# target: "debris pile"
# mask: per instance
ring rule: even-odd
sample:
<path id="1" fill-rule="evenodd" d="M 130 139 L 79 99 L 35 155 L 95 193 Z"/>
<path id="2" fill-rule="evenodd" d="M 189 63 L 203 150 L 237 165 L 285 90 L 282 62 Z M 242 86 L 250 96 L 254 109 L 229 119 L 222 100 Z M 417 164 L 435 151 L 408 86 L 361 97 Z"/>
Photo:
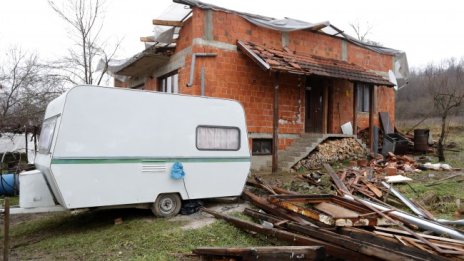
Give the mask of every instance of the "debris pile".
<path id="1" fill-rule="evenodd" d="M 375 165 L 370 165 L 364 168 L 352 168 L 335 172 L 328 164 L 324 164 L 327 173 L 322 175 L 329 175 L 336 194 L 301 194 L 264 183 L 258 178 L 247 183 L 250 188 L 244 191 L 243 195 L 256 209 L 246 208 L 243 213 L 257 222 L 252 222 L 229 216 L 207 209 L 203 211 L 249 232 L 279 239 L 293 246 L 308 246 L 312 248 L 297 249 L 301 255 L 299 260 L 324 260 L 329 258 L 349 260 L 464 260 L 464 232 L 442 224 L 424 209 L 406 198 L 375 174 Z M 257 252 L 262 252 L 265 260 L 294 260 L 286 254 L 292 247 L 272 246 L 262 249 L 256 248 L 202 248 L 193 251 L 205 258 L 231 258 L 227 260 L 255 260 Z M 401 211 L 381 201 L 390 195 L 411 209 L 412 214 Z M 300 179 L 306 180 L 316 186 L 320 179 L 318 175 L 301 175 Z M 409 163 L 416 164 L 396 155 L 398 166 L 400 160 Z"/>
<path id="2" fill-rule="evenodd" d="M 328 139 L 319 145 L 305 158 L 296 163 L 293 169 L 296 170 L 304 169 L 307 170 L 313 169 L 321 167 L 323 163 L 331 163 L 344 160 L 356 158 L 365 157 L 366 153 L 366 149 L 357 141 L 353 138 L 343 138 L 339 139 Z"/>

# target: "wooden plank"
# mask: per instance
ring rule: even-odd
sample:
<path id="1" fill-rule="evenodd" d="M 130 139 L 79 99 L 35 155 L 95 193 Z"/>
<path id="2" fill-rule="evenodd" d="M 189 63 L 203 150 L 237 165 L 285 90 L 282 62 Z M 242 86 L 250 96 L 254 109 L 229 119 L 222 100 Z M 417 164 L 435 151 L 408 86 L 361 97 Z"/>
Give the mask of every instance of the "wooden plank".
<path id="1" fill-rule="evenodd" d="M 348 195 L 352 195 L 351 194 L 347 188 L 337 175 L 330 165 L 326 163 L 323 164 L 323 165 L 327 172 L 329 174 L 338 190 L 343 193 Z"/>
<path id="2" fill-rule="evenodd" d="M 376 97 L 375 96 L 376 90 L 375 85 L 371 85 L 369 93 L 370 93 L 369 98 L 370 98 L 369 107 L 369 147 L 371 152 L 373 153 L 374 147 L 374 121 Z"/>
<path id="3" fill-rule="evenodd" d="M 239 228 L 244 229 L 249 231 L 253 231 L 264 235 L 271 236 L 278 238 L 278 239 L 290 242 L 296 245 L 304 245 L 309 246 L 313 245 L 320 246 L 325 246 L 326 252 L 332 256 L 337 257 L 342 259 L 361 260 L 365 260 L 366 256 L 357 252 L 316 239 L 305 236 L 300 235 L 279 229 L 273 228 L 267 228 L 257 224 L 252 223 L 233 217 L 224 215 L 217 212 L 209 209 L 203 208 L 202 211 L 210 214 L 217 218 L 222 219 L 230 223 Z"/>
<path id="4" fill-rule="evenodd" d="M 461 244 L 462 244 L 464 248 L 464 241 L 460 240 L 442 237 L 424 234 L 422 233 L 416 233 L 425 238 L 438 240 L 446 242 Z M 406 231 L 393 228 L 380 227 L 376 226 L 375 229 L 378 230 L 387 232 L 392 233 L 403 235 L 407 235 L 412 236 L 409 232 Z"/>
<path id="5" fill-rule="evenodd" d="M 153 22 L 153 25 L 170 26 L 181 27 L 183 26 L 183 22 L 181 21 L 165 20 L 153 19 L 152 24 Z"/>
<path id="6" fill-rule="evenodd" d="M 147 36 L 145 37 L 140 37 L 140 41 L 143 42 L 155 42 L 155 40 L 153 36 Z"/>
<path id="7" fill-rule="evenodd" d="M 322 111 L 322 132 L 323 134 L 327 134 L 328 132 L 328 106 L 329 86 L 327 85 L 325 86 L 323 86 L 323 90 L 322 97 L 323 100 L 322 105 L 323 106 Z"/>
<path id="8" fill-rule="evenodd" d="M 349 227 L 344 227 L 337 230 L 340 234 L 348 236 L 354 239 L 358 240 L 367 244 L 372 244 L 376 245 L 381 246 L 391 251 L 404 253 L 414 257 L 420 260 L 448 260 L 447 258 L 435 255 L 430 255 L 429 253 L 408 245 L 407 246 L 399 243 L 395 240 L 379 236 L 375 233 L 361 229 L 357 228 Z"/>
<path id="9" fill-rule="evenodd" d="M 356 212 L 331 203 L 326 202 L 322 202 L 313 206 L 318 210 L 327 214 L 335 218 L 356 218 L 360 215 Z"/>
<path id="10" fill-rule="evenodd" d="M 352 119 L 353 133 L 355 135 L 357 135 L 357 108 L 358 106 L 357 101 L 358 97 L 357 86 L 356 84 L 353 84 L 353 121 Z"/>
<path id="11" fill-rule="evenodd" d="M 390 122 L 389 113 L 387 112 L 379 112 L 380 120 L 384 134 L 389 134 L 394 133 L 394 129 Z"/>
<path id="12" fill-rule="evenodd" d="M 268 247 L 258 247 L 236 248 L 210 247 L 202 247 L 194 249 L 192 252 L 199 255 L 211 257 L 215 256 L 218 257 L 237 257 L 242 258 L 239 260 L 268 260 L 272 261 L 285 260 L 325 260 L 325 251 L 323 247 L 319 246 L 270 246 Z"/>
<path id="13" fill-rule="evenodd" d="M 266 212 L 274 214 L 289 220 L 296 221 L 296 222 L 308 225 L 315 226 L 315 225 L 308 221 L 297 215 L 292 214 L 272 204 L 268 204 L 270 203 L 265 199 L 254 194 L 249 191 L 245 190 L 244 192 L 243 190 L 243 196 L 247 198 L 253 205 L 266 211 Z"/>
<path id="14" fill-rule="evenodd" d="M 274 75 L 275 76 L 274 81 L 274 93 L 273 114 L 273 141 L 272 162 L 272 173 L 276 173 L 278 169 L 278 147 L 279 119 L 279 72 L 275 72 Z"/>
<path id="15" fill-rule="evenodd" d="M 370 190 L 379 198 L 381 198 L 383 194 L 381 190 L 379 190 L 376 186 L 371 183 L 367 181 L 362 180 L 364 181 L 363 182 L 369 189 Z"/>

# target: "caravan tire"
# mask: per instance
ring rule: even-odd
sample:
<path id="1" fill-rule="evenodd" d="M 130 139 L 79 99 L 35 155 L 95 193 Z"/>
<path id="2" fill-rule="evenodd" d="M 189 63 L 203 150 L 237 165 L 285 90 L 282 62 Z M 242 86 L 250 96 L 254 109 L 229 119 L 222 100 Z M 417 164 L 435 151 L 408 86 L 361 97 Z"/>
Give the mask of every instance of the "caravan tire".
<path id="1" fill-rule="evenodd" d="M 176 216 L 179 212 L 181 208 L 181 199 L 179 195 L 177 194 L 160 194 L 152 206 L 151 209 L 153 213 L 156 217 L 167 218 Z"/>

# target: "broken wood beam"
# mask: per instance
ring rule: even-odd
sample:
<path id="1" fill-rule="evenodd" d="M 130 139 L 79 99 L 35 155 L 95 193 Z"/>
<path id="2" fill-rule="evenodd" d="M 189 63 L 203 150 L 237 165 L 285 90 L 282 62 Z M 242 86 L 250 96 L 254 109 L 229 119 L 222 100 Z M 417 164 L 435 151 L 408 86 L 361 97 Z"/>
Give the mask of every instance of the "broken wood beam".
<path id="1" fill-rule="evenodd" d="M 334 183 L 336 187 L 339 192 L 347 195 L 351 195 L 351 194 L 343 182 L 342 182 L 333 169 L 329 164 L 325 163 L 323 165 L 329 175 Z"/>
<path id="2" fill-rule="evenodd" d="M 325 246 L 327 254 L 336 257 L 344 259 L 359 260 L 366 260 L 364 258 L 365 256 L 359 253 L 337 246 L 315 239 L 275 228 L 267 228 L 263 226 L 242 220 L 234 217 L 228 216 L 206 208 L 202 208 L 202 212 L 203 211 L 212 215 L 217 218 L 222 219 L 228 222 L 241 229 L 256 232 L 264 235 L 276 237 L 277 239 L 289 242 L 296 245 L 311 246 Z"/>
<path id="3" fill-rule="evenodd" d="M 194 249 L 192 252 L 198 255 L 209 257 L 223 258 L 226 257 L 237 257 L 241 260 L 268 260 L 272 261 L 287 260 L 325 260 L 326 256 L 324 248 L 320 246 L 271 246 L 267 247 L 258 247 L 236 248 L 212 247 L 202 247 Z"/>
<path id="4" fill-rule="evenodd" d="M 247 180 L 246 185 L 258 188 L 260 188 L 272 193 L 269 189 L 270 188 L 275 192 L 278 194 L 297 194 L 296 192 L 283 189 L 279 187 L 261 183 L 253 181 L 248 181 Z"/>
<path id="5" fill-rule="evenodd" d="M 178 27 L 182 27 L 183 26 L 183 22 L 181 21 L 167 20 L 153 19 L 153 25 L 170 26 Z"/>
<path id="6" fill-rule="evenodd" d="M 385 246 L 385 240 L 376 240 L 376 244 L 367 240 L 360 240 L 353 238 L 348 235 L 342 235 L 328 230 L 306 227 L 290 221 L 282 225 L 283 228 L 317 239 L 324 241 L 328 244 L 337 245 L 363 254 L 372 258 L 376 258 L 386 260 L 446 260 L 445 258 L 441 258 L 434 255 L 432 256 L 428 253 L 412 248 L 405 247 L 401 244 L 389 242 Z M 270 216 L 270 215 L 249 209 L 245 209 L 243 213 L 256 219 L 263 220 L 274 224 L 278 222 L 278 218 Z"/>
<path id="7" fill-rule="evenodd" d="M 155 40 L 153 36 L 147 36 L 145 37 L 140 37 L 140 41 L 143 42 L 155 42 Z"/>
<path id="8" fill-rule="evenodd" d="M 426 239 L 413 231 L 406 226 L 389 216 L 389 215 L 382 212 L 376 208 L 368 204 L 363 201 L 356 198 L 353 199 L 374 211 L 381 216 L 389 220 L 393 223 L 395 223 L 404 230 L 408 232 L 423 243 L 432 249 L 436 252 L 442 254 L 456 254 L 456 251 L 444 250 L 439 247 L 436 245 L 430 242 Z"/>
<path id="9" fill-rule="evenodd" d="M 269 213 L 271 213 L 277 216 L 279 216 L 289 220 L 308 225 L 315 226 L 315 225 L 299 216 L 291 213 L 289 213 L 283 209 L 281 209 L 274 205 L 268 202 L 265 198 L 261 197 L 258 196 L 249 191 L 245 190 L 243 194 L 251 203 L 257 207 L 262 209 Z"/>

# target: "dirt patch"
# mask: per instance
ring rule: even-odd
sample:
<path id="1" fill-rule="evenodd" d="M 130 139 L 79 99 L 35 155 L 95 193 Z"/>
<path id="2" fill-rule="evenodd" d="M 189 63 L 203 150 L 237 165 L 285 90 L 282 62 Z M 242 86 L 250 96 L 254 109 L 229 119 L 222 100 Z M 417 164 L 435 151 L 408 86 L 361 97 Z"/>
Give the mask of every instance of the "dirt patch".
<path id="1" fill-rule="evenodd" d="M 205 207 L 224 214 L 229 214 L 233 212 L 242 212 L 246 208 L 251 206 L 248 203 L 238 199 L 234 198 L 235 199 L 224 199 L 210 200 L 205 202 Z M 170 219 L 170 221 L 178 221 L 187 222 L 186 224 L 180 227 L 180 228 L 184 230 L 195 229 L 201 228 L 210 224 L 214 223 L 217 219 L 208 214 L 207 214 L 200 211 L 190 215 L 179 215 L 175 217 Z"/>

